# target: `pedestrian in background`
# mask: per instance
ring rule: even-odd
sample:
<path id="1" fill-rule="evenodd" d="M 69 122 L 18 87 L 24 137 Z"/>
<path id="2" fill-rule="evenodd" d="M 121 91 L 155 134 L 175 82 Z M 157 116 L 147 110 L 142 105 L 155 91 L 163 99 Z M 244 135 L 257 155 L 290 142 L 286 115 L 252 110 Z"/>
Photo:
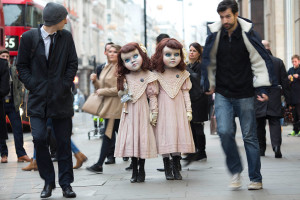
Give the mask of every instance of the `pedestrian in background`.
<path id="1" fill-rule="evenodd" d="M 237 189 L 241 187 L 241 182 L 240 175 L 243 169 L 235 138 L 235 114 L 239 119 L 245 148 L 247 157 L 249 178 L 251 182 L 248 186 L 248 190 L 258 190 L 263 188 L 262 182 L 259 146 L 256 131 L 256 124 L 254 102 L 255 89 L 259 92 L 256 98 L 260 101 L 264 101 L 268 100 L 267 91 L 262 87 L 268 87 L 272 85 L 273 77 L 271 72 L 273 67 L 272 62 L 267 52 L 261 43 L 261 40 L 253 29 L 253 25 L 249 20 L 238 17 L 238 3 L 234 0 L 224 0 L 219 3 L 217 10 L 221 21 L 208 25 L 211 33 L 206 40 L 202 61 L 203 67 L 207 67 L 210 89 L 209 95 L 215 93 L 215 109 L 217 124 L 217 130 L 226 158 L 226 163 L 232 177 L 229 187 L 233 189 Z"/>
<path id="2" fill-rule="evenodd" d="M 4 97 L 8 94 L 10 90 L 9 83 L 9 69 L 7 59 L 0 58 L 0 128 L 0 137 L 1 141 L 2 139 L 4 140 L 8 139 L 7 129 L 6 122 L 4 107 Z"/>
<path id="3" fill-rule="evenodd" d="M 294 120 L 293 127 L 293 131 L 289 134 L 292 136 L 300 136 L 300 66 L 299 68 L 300 62 L 300 56 L 295 54 L 291 57 L 293 66 L 288 71 L 288 79 L 290 80 L 291 88 L 291 106 L 292 104 L 295 108 L 294 112 L 293 113 Z"/>
<path id="4" fill-rule="evenodd" d="M 118 96 L 116 71 L 117 69 L 117 55 L 121 48 L 119 45 L 112 44 L 108 52 L 108 63 L 102 70 L 99 77 L 99 81 L 97 78 L 97 75 L 94 73 L 90 75 L 90 78 L 93 83 L 95 87 L 96 92 L 101 100 L 101 109 L 99 115 L 99 117 L 103 118 L 105 123 L 104 127 L 105 131 L 105 135 L 103 138 L 98 161 L 93 165 L 87 168 L 87 170 L 97 173 L 103 173 L 103 164 L 105 159 L 108 155 L 111 149 L 112 145 L 114 145 L 116 140 L 116 134 L 118 130 L 119 126 L 122 107 L 120 100 Z"/>
<path id="5" fill-rule="evenodd" d="M 203 49 L 199 43 L 196 42 L 189 45 L 189 63 L 187 66 L 187 70 L 190 74 L 190 78 L 192 83 L 192 87 L 190 91 L 189 90 L 191 101 L 192 113 L 193 117 L 190 123 L 192 131 L 194 141 L 195 145 L 196 153 L 188 154 L 186 158 L 182 159 L 187 161 L 186 164 L 190 164 L 192 161 L 205 160 L 207 159 L 206 150 L 205 152 L 206 144 L 206 139 L 204 131 L 204 122 L 208 120 L 208 97 L 205 92 L 203 85 L 203 77 L 201 72 L 197 73 L 194 69 L 201 68 L 202 55 Z"/>
<path id="6" fill-rule="evenodd" d="M 76 197 L 76 193 L 72 189 L 71 184 L 74 180 L 72 161 L 71 145 L 72 123 L 72 116 L 74 115 L 73 104 L 73 96 L 71 90 L 72 84 L 78 68 L 78 60 L 74 43 L 71 33 L 63 29 L 65 24 L 67 24 L 67 12 L 66 8 L 59 4 L 50 2 L 44 7 L 43 14 L 44 25 L 26 32 L 22 35 L 18 52 L 17 67 L 19 73 L 19 77 L 29 91 L 27 114 L 30 118 L 33 140 L 36 151 L 36 158 L 39 171 L 41 178 L 46 182 L 41 193 L 41 198 L 45 198 L 50 197 L 55 186 L 55 171 L 51 159 L 47 142 L 47 119 L 52 118 L 53 127 L 57 144 L 57 154 L 59 177 L 59 184 L 63 191 L 63 197 L 70 198 Z M 37 46 L 32 45 L 37 41 Z"/>
<path id="7" fill-rule="evenodd" d="M 269 99 L 267 102 L 263 102 L 256 100 L 255 103 L 256 116 L 257 128 L 257 135 L 259 143 L 260 151 L 260 156 L 265 156 L 266 144 L 266 120 L 268 120 L 272 148 L 275 154 L 275 158 L 282 158 L 282 154 L 280 149 L 282 141 L 282 134 L 280 122 L 280 119 L 282 116 L 281 94 L 284 94 L 285 99 L 288 105 L 290 102 L 290 87 L 285 66 L 282 60 L 273 56 L 271 52 L 269 42 L 263 39 L 262 43 L 267 50 L 272 60 L 275 74 L 279 85 L 274 87 L 271 87 L 268 95 Z"/>
<path id="8" fill-rule="evenodd" d="M 10 90 L 9 94 L 5 96 L 5 101 L 4 105 L 5 113 L 9 119 L 12 129 L 14 138 L 15 148 L 17 156 L 17 162 L 29 162 L 31 161 L 26 152 L 23 146 L 24 145 L 23 136 L 22 124 L 19 109 L 22 103 L 23 97 L 23 86 L 19 79 L 17 75 L 16 66 L 12 66 L 9 64 L 10 82 Z M 8 149 L 5 140 L 0 140 L 1 163 L 8 163 Z M 8 49 L 0 50 L 0 58 L 6 59 L 10 63 L 10 57 Z"/>

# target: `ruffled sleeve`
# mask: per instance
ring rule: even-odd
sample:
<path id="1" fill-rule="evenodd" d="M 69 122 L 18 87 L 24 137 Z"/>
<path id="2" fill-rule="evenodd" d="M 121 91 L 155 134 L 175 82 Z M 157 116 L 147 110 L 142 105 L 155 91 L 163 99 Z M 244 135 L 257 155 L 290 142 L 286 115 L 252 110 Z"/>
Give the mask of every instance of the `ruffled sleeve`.
<path id="1" fill-rule="evenodd" d="M 181 89 L 183 93 L 185 104 L 186 110 L 188 111 L 192 111 L 191 104 L 190 96 L 189 91 L 192 87 L 192 82 L 191 84 L 190 78 L 187 78 L 183 84 L 181 88 Z"/>
<path id="2" fill-rule="evenodd" d="M 146 94 L 149 99 L 149 104 L 151 113 L 152 112 L 158 112 L 158 107 L 157 98 L 159 91 L 158 82 L 156 81 L 158 80 L 154 81 L 150 83 L 148 83 L 146 91 Z"/>

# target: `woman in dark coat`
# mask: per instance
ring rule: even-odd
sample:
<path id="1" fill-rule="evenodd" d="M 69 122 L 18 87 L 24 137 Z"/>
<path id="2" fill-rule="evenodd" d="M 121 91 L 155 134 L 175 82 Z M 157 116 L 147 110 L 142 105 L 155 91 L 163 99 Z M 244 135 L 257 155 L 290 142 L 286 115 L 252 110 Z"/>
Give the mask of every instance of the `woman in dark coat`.
<path id="1" fill-rule="evenodd" d="M 195 43 L 190 44 L 189 49 L 189 63 L 187 66 L 187 70 L 189 71 L 192 84 L 192 88 L 189 92 L 190 94 L 192 110 L 193 118 L 190 123 L 192 131 L 194 141 L 196 149 L 196 153 L 190 154 L 182 160 L 186 160 L 188 162 L 185 164 L 190 164 L 191 161 L 198 160 L 206 160 L 207 157 L 205 149 L 206 145 L 206 140 L 204 132 L 204 121 L 208 121 L 208 96 L 204 93 L 203 84 L 201 84 L 201 73 L 196 73 L 195 68 L 201 69 L 200 64 L 201 66 L 202 52 L 203 50 L 200 44 L 195 42 Z"/>
<path id="2" fill-rule="evenodd" d="M 3 59 L 0 59 L 0 139 L 7 139 L 8 137 L 7 133 L 5 116 L 4 105 L 4 97 L 8 94 L 10 89 L 9 86 L 9 70 L 7 61 Z"/>

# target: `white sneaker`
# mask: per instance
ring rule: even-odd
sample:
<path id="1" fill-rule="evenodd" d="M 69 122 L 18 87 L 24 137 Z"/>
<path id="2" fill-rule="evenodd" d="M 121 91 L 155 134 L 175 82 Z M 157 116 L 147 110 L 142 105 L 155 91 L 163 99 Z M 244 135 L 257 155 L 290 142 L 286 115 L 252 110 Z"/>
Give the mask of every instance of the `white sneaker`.
<path id="1" fill-rule="evenodd" d="M 229 188 L 231 188 L 233 190 L 237 190 L 242 186 L 241 181 L 240 173 L 237 173 L 233 175 L 231 181 L 230 186 L 229 184 Z"/>
<path id="2" fill-rule="evenodd" d="M 252 182 L 252 180 L 248 186 L 248 190 L 258 190 L 263 189 L 263 186 L 261 182 Z"/>

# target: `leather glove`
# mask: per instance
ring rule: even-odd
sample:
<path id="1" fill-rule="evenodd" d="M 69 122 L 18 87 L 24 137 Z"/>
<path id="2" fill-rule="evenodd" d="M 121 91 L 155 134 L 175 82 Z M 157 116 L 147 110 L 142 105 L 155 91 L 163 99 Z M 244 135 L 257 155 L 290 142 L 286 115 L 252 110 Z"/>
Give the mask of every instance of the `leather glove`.
<path id="1" fill-rule="evenodd" d="M 192 111 L 187 111 L 187 116 L 189 123 L 192 119 Z"/>
<path id="2" fill-rule="evenodd" d="M 154 126 L 156 126 L 158 115 L 158 113 L 156 112 L 152 112 L 154 113 L 150 113 L 150 124 Z"/>

